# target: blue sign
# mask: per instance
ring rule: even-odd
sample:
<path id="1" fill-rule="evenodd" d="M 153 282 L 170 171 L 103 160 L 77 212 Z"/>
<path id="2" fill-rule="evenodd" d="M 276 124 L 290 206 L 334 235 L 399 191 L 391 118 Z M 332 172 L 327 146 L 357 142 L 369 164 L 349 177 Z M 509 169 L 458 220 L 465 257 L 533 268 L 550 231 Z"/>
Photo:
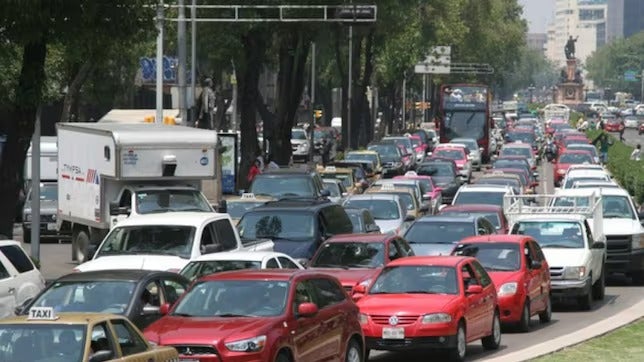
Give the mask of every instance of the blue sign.
<path id="1" fill-rule="evenodd" d="M 638 74 L 637 72 L 632 70 L 629 70 L 624 72 L 624 80 L 628 82 L 637 82 L 638 80 L 637 78 Z"/>
<path id="2" fill-rule="evenodd" d="M 140 63 L 141 71 L 143 82 L 148 83 L 152 83 L 156 81 L 156 58 L 152 57 L 140 57 Z M 177 81 L 177 75 L 178 61 L 176 57 L 163 56 L 163 81 L 172 83 Z"/>
<path id="3" fill-rule="evenodd" d="M 207 157 L 205 156 L 200 159 L 200 163 L 203 167 L 204 166 L 208 165 L 209 161 Z"/>
<path id="4" fill-rule="evenodd" d="M 444 101 L 443 106 L 444 110 L 460 110 L 464 111 L 483 110 L 487 110 L 487 104 L 483 102 L 464 102 Z"/>

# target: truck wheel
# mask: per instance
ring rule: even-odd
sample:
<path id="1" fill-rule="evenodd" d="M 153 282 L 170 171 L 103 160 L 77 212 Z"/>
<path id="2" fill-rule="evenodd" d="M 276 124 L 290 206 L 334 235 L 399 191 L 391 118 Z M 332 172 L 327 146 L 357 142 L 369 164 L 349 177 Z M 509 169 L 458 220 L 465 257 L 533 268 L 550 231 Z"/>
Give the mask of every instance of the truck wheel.
<path id="1" fill-rule="evenodd" d="M 644 271 L 638 271 L 640 272 L 636 272 L 631 275 L 632 283 L 635 285 L 644 285 Z"/>
<path id="2" fill-rule="evenodd" d="M 84 263 L 86 261 L 89 244 L 89 237 L 88 233 L 84 230 L 78 230 L 74 235 L 72 240 L 73 246 L 76 245 L 72 249 L 74 253 L 73 258 L 80 263 Z"/>
<path id="3" fill-rule="evenodd" d="M 592 291 L 593 299 L 596 300 L 603 300 L 605 295 L 605 273 L 603 269 L 599 279 L 597 280 L 593 286 Z"/>

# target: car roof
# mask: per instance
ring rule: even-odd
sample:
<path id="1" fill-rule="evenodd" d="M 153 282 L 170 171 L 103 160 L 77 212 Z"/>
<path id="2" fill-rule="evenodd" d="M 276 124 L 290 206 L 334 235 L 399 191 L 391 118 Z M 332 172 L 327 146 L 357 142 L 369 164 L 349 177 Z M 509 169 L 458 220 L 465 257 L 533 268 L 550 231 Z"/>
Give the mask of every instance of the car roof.
<path id="1" fill-rule="evenodd" d="M 459 222 L 457 223 L 469 222 L 474 223 L 476 219 L 481 217 L 469 215 L 467 216 L 458 215 L 460 216 L 438 215 L 426 215 L 416 220 L 416 223 L 428 222 L 435 223 L 452 223 Z"/>
<path id="2" fill-rule="evenodd" d="M 102 313 L 64 312 L 56 313 L 57 319 L 53 320 L 37 319 L 39 320 L 29 320 L 29 315 L 23 315 L 7 318 L 0 320 L 0 325 L 17 324 L 60 325 L 82 325 L 93 324 L 107 320 L 122 319 L 126 319 L 125 317 L 118 315 Z"/>
<path id="3" fill-rule="evenodd" d="M 467 237 L 461 240 L 458 244 L 471 243 L 519 243 L 525 240 L 535 240 L 528 235 L 508 234 L 494 234 L 492 235 L 485 235 L 473 236 Z"/>
<path id="4" fill-rule="evenodd" d="M 432 266 L 455 267 L 464 261 L 469 260 L 476 260 L 472 257 L 454 256 L 411 256 L 408 257 L 397 259 L 387 264 L 387 267 L 398 266 L 410 266 L 423 265 Z"/>
<path id="5" fill-rule="evenodd" d="M 347 202 L 349 200 L 383 200 L 398 201 L 400 197 L 396 194 L 388 193 L 383 193 L 385 192 L 381 193 L 376 193 L 364 194 L 350 195 L 346 198 Z"/>
<path id="6" fill-rule="evenodd" d="M 593 193 L 600 194 L 603 196 L 626 196 L 630 197 L 630 194 L 626 190 L 622 188 L 606 187 L 607 188 L 599 187 L 594 188 L 568 189 L 563 189 L 558 191 L 555 195 L 564 197 L 565 196 L 587 196 L 593 194 Z"/>
<path id="7" fill-rule="evenodd" d="M 247 269 L 245 270 L 240 270 L 228 271 L 206 275 L 199 279 L 199 281 L 231 280 L 258 280 L 267 281 L 271 280 L 278 281 L 289 281 L 297 276 L 304 275 L 323 275 L 323 273 L 316 272 L 308 270 L 275 269 L 263 269 L 261 270 Z"/>
<path id="8" fill-rule="evenodd" d="M 252 212 L 270 210 L 301 209 L 314 211 L 315 210 L 326 207 L 330 205 L 336 205 L 327 199 L 300 198 L 302 199 L 295 198 L 289 199 L 287 198 L 274 201 L 270 201 L 251 210 L 248 213 Z"/>
<path id="9" fill-rule="evenodd" d="M 509 192 L 513 187 L 506 185 L 484 184 L 465 184 L 459 188 L 458 192 L 475 192 L 479 191 L 492 192 Z"/>
<path id="10" fill-rule="evenodd" d="M 367 154 L 376 155 L 378 154 L 377 151 L 371 150 L 357 150 L 355 151 L 350 151 L 346 153 L 349 154 Z"/>
<path id="11" fill-rule="evenodd" d="M 113 281 L 117 280 L 128 281 L 138 281 L 153 276 L 176 276 L 177 274 L 172 272 L 137 269 L 115 269 L 111 270 L 102 270 L 82 272 L 74 272 L 60 277 L 55 281 L 60 282 L 72 282 L 79 281 L 77 282 L 96 281 Z"/>
<path id="12" fill-rule="evenodd" d="M 231 252 L 217 253 L 205 254 L 200 256 L 192 261 L 204 261 L 233 260 L 256 261 L 261 261 L 266 258 L 275 257 L 285 257 L 286 255 L 282 253 L 270 251 L 233 251 Z"/>
<path id="13" fill-rule="evenodd" d="M 17 241 L 13 240 L 0 240 L 0 246 L 6 246 L 13 245 L 20 246 L 22 249 L 21 243 Z"/>
<path id="14" fill-rule="evenodd" d="M 217 220 L 229 218 L 228 214 L 212 212 L 173 212 L 171 213 L 161 213 L 138 215 L 135 217 L 125 219 L 119 222 L 115 227 L 135 226 L 144 225 L 157 225 L 180 226 L 191 226 L 204 223 L 210 220 Z"/>
<path id="15" fill-rule="evenodd" d="M 527 143 L 516 142 L 512 142 L 510 143 L 506 143 L 502 146 L 501 151 L 504 149 L 511 148 L 532 148 L 532 145 L 531 145 Z"/>
<path id="16" fill-rule="evenodd" d="M 364 233 L 360 233 L 356 234 L 347 234 L 337 235 L 330 238 L 325 241 L 325 243 L 342 242 L 384 242 L 393 238 L 397 236 L 390 234 Z"/>
<path id="17" fill-rule="evenodd" d="M 412 185 L 417 185 L 419 184 L 419 180 L 411 179 L 395 179 L 391 178 L 393 179 L 379 179 L 372 185 L 379 186 L 386 184 L 391 184 Z"/>
<path id="18" fill-rule="evenodd" d="M 460 205 L 448 205 L 441 209 L 441 213 L 445 211 L 464 212 L 462 213 L 473 212 L 503 212 L 503 208 L 501 206 L 488 204 L 464 204 Z"/>

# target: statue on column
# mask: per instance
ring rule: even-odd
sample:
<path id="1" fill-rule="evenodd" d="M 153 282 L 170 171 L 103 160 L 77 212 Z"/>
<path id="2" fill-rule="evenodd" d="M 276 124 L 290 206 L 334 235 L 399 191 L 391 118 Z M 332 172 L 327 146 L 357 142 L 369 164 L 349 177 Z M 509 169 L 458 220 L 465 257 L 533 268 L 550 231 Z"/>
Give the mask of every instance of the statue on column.
<path id="1" fill-rule="evenodd" d="M 570 36 L 564 48 L 566 59 L 575 59 L 575 54 L 576 50 L 575 48 L 575 44 L 578 38 L 579 37 L 574 38 Z"/>

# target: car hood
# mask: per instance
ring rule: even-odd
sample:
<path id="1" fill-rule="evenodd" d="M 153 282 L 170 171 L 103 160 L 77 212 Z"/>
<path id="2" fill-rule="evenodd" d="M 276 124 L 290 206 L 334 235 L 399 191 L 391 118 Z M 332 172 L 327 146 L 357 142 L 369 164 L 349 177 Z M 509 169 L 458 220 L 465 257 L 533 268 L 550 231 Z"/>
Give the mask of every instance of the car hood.
<path id="1" fill-rule="evenodd" d="M 550 267 L 582 266 L 585 265 L 587 260 L 590 256 L 590 250 L 579 248 L 574 249 L 558 248 L 552 248 L 544 247 L 542 250 Z"/>
<path id="2" fill-rule="evenodd" d="M 605 235 L 636 235 L 644 233 L 644 228 L 637 220 L 621 218 L 607 218 L 603 220 L 603 231 Z M 590 225 L 593 225 L 591 220 L 589 221 Z"/>
<path id="3" fill-rule="evenodd" d="M 368 279 L 377 273 L 379 269 L 350 269 L 348 270 L 336 268 L 322 268 L 312 267 L 308 269 L 318 270 L 326 274 L 329 274 L 335 277 L 340 281 L 343 286 L 353 286 L 364 280 Z"/>
<path id="4" fill-rule="evenodd" d="M 101 256 L 82 264 L 78 265 L 75 269 L 81 272 L 94 271 L 100 270 L 123 269 L 158 270 L 162 271 L 171 270 L 181 270 L 184 266 L 188 264 L 189 260 L 177 256 L 159 255 L 119 255 Z"/>
<path id="5" fill-rule="evenodd" d="M 432 176 L 433 179 L 437 186 L 442 187 L 449 186 L 454 180 L 454 178 L 453 177 L 445 176 Z"/>
<path id="6" fill-rule="evenodd" d="M 380 227 L 381 233 L 385 234 L 389 232 L 394 232 L 401 224 L 400 220 L 396 219 L 397 220 L 375 220 L 376 225 Z"/>
<path id="7" fill-rule="evenodd" d="M 458 295 L 438 294 L 377 294 L 373 295 L 365 295 L 356 302 L 362 313 L 370 315 L 423 315 L 431 313 L 446 311 L 446 306 L 458 299 Z"/>
<path id="8" fill-rule="evenodd" d="M 145 335 L 161 345 L 212 345 L 225 338 L 231 336 L 236 339 L 240 339 L 249 338 L 261 334 L 267 325 L 267 318 L 244 317 L 226 318 L 197 318 L 173 316 L 170 315 L 162 318 L 146 328 Z"/>
<path id="9" fill-rule="evenodd" d="M 306 143 L 308 143 L 308 140 L 302 140 L 296 139 L 298 140 L 292 139 L 291 142 L 292 145 L 298 145 Z"/>
<path id="10" fill-rule="evenodd" d="M 521 278 L 524 272 L 522 271 L 488 271 L 488 273 L 492 279 L 493 282 L 497 289 L 497 290 L 504 284 L 510 282 L 518 282 Z"/>
<path id="11" fill-rule="evenodd" d="M 415 255 L 422 256 L 429 256 L 450 255 L 454 248 L 456 244 L 448 243 L 414 243 L 410 245 L 414 251 Z"/>

